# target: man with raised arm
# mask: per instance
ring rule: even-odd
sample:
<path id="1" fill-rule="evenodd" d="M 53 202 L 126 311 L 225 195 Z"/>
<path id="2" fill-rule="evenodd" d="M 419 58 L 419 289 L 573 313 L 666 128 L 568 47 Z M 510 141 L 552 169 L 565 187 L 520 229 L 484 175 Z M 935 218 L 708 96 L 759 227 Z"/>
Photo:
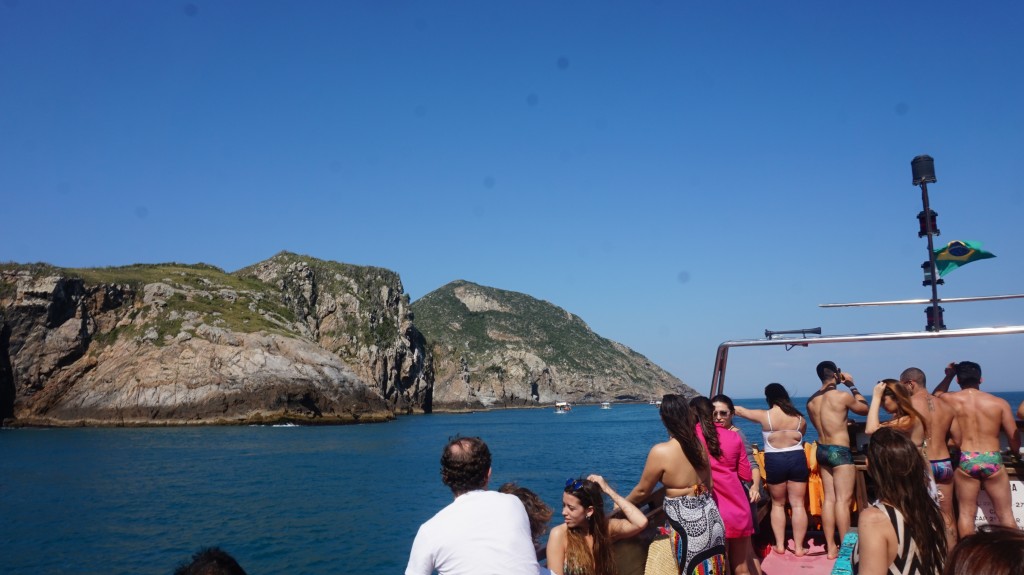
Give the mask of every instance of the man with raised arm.
<path id="1" fill-rule="evenodd" d="M 961 538 L 974 533 L 978 494 L 983 487 L 993 503 L 999 525 L 1016 527 L 1013 515 L 1009 477 L 1004 467 L 1000 450 L 1000 432 L 1005 433 L 1012 453 L 1018 453 L 1020 442 L 1015 421 L 1008 402 L 978 389 L 982 381 L 980 365 L 967 361 L 947 365 L 945 376 L 933 393 L 949 403 L 954 412 L 953 439 L 961 450 L 954 480 L 958 504 L 958 530 Z M 962 390 L 957 392 L 947 392 L 954 375 Z"/>
<path id="2" fill-rule="evenodd" d="M 838 546 L 834 536 L 838 527 L 840 542 L 851 527 L 851 507 L 856 477 L 847 425 L 849 411 L 865 416 L 869 410 L 867 400 L 856 387 L 850 374 L 842 372 L 832 361 L 822 361 L 815 369 L 821 382 L 821 388 L 814 393 L 807 402 L 807 413 L 818 433 L 817 457 L 825 499 L 822 508 L 822 520 L 827 549 L 828 559 L 834 559 L 838 554 Z M 851 393 L 837 390 L 838 383 L 848 386 Z"/>
<path id="3" fill-rule="evenodd" d="M 486 490 L 491 474 L 491 456 L 487 446 L 479 437 L 455 437 L 448 442 L 441 458 L 442 482 L 452 490 L 455 500 L 419 527 L 411 552 L 405 575 L 430 575 L 435 571 L 440 575 L 477 575 L 484 573 L 507 575 L 537 575 L 540 569 L 532 541 L 529 519 L 522 502 L 514 495 Z M 410 486 L 409 496 L 415 496 L 416 487 Z"/>
<path id="4" fill-rule="evenodd" d="M 948 548 L 952 549 L 957 540 L 956 527 L 953 511 L 954 468 L 947 441 L 954 418 L 953 409 L 946 401 L 927 392 L 925 373 L 919 368 L 911 367 L 904 370 L 900 376 L 900 381 L 910 395 L 913 406 L 923 416 L 926 429 L 926 454 L 929 461 L 933 477 L 941 495 L 939 503 L 946 523 Z"/>

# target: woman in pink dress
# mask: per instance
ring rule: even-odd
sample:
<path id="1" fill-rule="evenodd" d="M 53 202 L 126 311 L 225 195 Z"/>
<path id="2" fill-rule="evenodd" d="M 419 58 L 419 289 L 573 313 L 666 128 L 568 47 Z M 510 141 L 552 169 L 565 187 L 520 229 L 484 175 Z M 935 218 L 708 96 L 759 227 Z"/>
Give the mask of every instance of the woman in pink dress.
<path id="1" fill-rule="evenodd" d="M 753 548 L 751 537 L 754 530 L 748 494 L 740 481 L 752 481 L 752 475 L 743 440 L 736 432 L 715 425 L 713 419 L 713 405 L 707 397 L 695 397 L 689 401 L 697 421 L 696 433 L 708 452 L 712 478 L 712 491 L 725 526 L 727 553 L 731 572 L 735 575 L 761 575 L 760 561 Z"/>

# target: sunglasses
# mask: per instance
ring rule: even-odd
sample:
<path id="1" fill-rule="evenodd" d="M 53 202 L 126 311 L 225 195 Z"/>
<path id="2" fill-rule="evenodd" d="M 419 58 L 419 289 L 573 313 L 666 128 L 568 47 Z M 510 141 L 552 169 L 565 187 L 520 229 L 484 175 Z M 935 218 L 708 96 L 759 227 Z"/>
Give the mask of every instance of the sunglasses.
<path id="1" fill-rule="evenodd" d="M 715 416 L 724 417 L 728 417 L 731 413 L 732 412 L 726 411 L 714 411 L 713 414 Z"/>
<path id="2" fill-rule="evenodd" d="M 581 479 L 568 478 L 565 483 L 565 488 L 573 491 L 577 491 L 583 488 L 583 480 Z"/>

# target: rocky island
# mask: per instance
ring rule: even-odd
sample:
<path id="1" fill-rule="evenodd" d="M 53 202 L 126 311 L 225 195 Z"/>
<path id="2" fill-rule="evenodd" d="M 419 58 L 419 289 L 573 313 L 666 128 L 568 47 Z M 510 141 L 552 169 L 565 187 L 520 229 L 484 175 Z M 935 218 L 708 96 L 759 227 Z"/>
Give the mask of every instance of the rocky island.
<path id="1" fill-rule="evenodd" d="M 596 335 L 571 313 L 528 296 L 462 282 L 451 283 L 411 305 L 397 273 L 385 269 L 345 264 L 285 252 L 232 273 L 204 264 L 142 264 L 113 268 L 68 269 L 42 264 L 0 264 L 0 417 L 6 425 L 149 425 L 297 423 L 344 423 L 388 420 L 400 414 L 462 409 L 539 405 L 559 400 L 588 401 L 639 399 L 671 391 L 694 393 L 681 382 L 630 349 Z"/>

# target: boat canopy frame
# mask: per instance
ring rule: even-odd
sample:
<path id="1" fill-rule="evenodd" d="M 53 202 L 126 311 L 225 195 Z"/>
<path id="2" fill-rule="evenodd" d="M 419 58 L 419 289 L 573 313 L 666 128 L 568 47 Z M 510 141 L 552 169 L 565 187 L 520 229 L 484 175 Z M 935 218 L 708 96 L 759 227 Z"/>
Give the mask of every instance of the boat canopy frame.
<path id="1" fill-rule="evenodd" d="M 725 341 L 719 345 L 717 350 L 709 397 L 724 393 L 727 363 L 730 349 L 744 347 L 784 346 L 791 347 L 824 344 L 860 342 L 914 340 L 1024 334 L 1024 325 L 1011 325 L 1013 326 L 966 328 L 934 331 L 876 333 L 844 335 L 809 336 L 805 334 L 801 337 L 791 336 L 780 337 L 777 332 L 765 339 Z"/>

